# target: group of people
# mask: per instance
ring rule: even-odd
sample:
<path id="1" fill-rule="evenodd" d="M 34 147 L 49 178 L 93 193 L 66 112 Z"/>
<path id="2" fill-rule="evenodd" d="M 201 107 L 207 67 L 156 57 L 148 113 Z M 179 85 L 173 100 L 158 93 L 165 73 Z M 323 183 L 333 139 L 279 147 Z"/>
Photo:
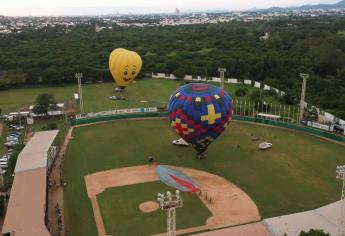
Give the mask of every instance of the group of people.
<path id="1" fill-rule="evenodd" d="M 48 175 L 48 184 L 49 190 L 53 190 L 53 188 L 56 188 L 56 191 L 51 191 L 51 194 L 56 195 L 54 194 L 58 194 L 57 190 L 61 187 L 66 186 L 66 185 L 65 181 L 64 183 L 62 177 L 63 159 L 59 160 L 61 161 L 59 163 L 58 157 L 53 164 L 52 168 L 49 170 Z M 55 209 L 56 219 L 55 218 L 55 217 L 52 218 L 53 222 L 57 220 L 57 227 L 55 233 L 51 232 L 53 236 L 54 235 L 63 235 L 63 218 L 62 213 L 63 215 L 62 208 L 59 204 L 60 203 L 56 202 Z M 64 156 L 60 156 L 61 159 Z M 54 225 L 56 224 L 55 222 Z"/>
<path id="2" fill-rule="evenodd" d="M 55 207 L 56 213 L 58 217 L 57 222 L 58 224 L 58 226 L 59 236 L 60 234 L 61 233 L 63 229 L 62 214 L 59 204 L 57 203 Z"/>

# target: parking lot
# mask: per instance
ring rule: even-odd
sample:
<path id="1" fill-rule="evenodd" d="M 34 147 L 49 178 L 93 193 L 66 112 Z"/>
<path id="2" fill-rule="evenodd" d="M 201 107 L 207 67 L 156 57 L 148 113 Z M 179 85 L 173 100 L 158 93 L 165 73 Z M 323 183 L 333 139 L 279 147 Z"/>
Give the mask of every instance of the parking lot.
<path id="1" fill-rule="evenodd" d="M 3 138 L 4 142 L 4 143 L 0 145 L 3 145 L 5 149 L 5 153 L 0 156 L 0 173 L 2 174 L 6 174 L 8 169 L 10 165 L 10 161 L 14 153 L 14 150 L 15 146 L 22 143 L 22 138 L 23 134 L 24 126 L 19 125 L 9 124 L 8 127 L 9 132 L 8 132 L 7 136 Z M 1 130 L 5 130 L 5 127 L 2 127 L 3 129 Z M 3 123 L 2 122 L 3 126 L 7 124 Z"/>

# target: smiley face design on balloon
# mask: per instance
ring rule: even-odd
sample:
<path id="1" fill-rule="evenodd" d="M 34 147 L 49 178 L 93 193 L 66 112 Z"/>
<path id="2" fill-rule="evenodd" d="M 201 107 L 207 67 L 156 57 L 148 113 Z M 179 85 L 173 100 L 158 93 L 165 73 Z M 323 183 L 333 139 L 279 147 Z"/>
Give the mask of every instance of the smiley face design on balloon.
<path id="1" fill-rule="evenodd" d="M 122 78 L 125 82 L 130 82 L 137 74 L 137 69 L 136 65 L 126 65 L 124 68 L 124 70 Z"/>
<path id="2" fill-rule="evenodd" d="M 142 65 L 142 61 L 140 56 L 135 52 L 127 50 L 122 48 L 118 48 L 118 49 L 113 50 L 109 57 L 109 68 L 114 80 L 118 86 L 122 89 L 123 89 L 128 86 L 128 85 L 139 73 L 141 69 Z"/>

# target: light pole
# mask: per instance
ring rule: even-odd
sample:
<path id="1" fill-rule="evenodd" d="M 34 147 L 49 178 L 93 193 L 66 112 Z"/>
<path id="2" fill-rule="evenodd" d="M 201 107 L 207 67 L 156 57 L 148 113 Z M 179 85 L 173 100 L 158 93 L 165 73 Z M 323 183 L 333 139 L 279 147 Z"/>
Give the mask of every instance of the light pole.
<path id="1" fill-rule="evenodd" d="M 220 86 L 223 90 L 224 88 L 224 75 L 226 71 L 226 68 L 218 68 L 218 72 L 220 73 L 220 80 L 221 78 L 220 84 Z"/>
<path id="2" fill-rule="evenodd" d="M 75 77 L 78 81 L 79 96 L 80 104 L 80 112 L 83 113 L 84 113 L 83 102 L 82 88 L 81 81 L 82 77 L 83 79 L 83 74 L 81 73 L 77 73 L 76 72 Z"/>
<path id="3" fill-rule="evenodd" d="M 179 190 L 176 190 L 175 195 L 171 194 L 171 192 L 167 191 L 166 194 L 157 193 L 157 200 L 159 203 L 161 211 L 162 210 L 167 210 L 167 235 L 170 236 L 175 236 L 176 234 L 176 208 L 181 208 L 183 205 L 183 203 Z"/>
<path id="4" fill-rule="evenodd" d="M 309 79 L 309 74 L 306 74 L 300 73 L 300 77 L 303 79 L 302 86 L 301 96 L 300 105 L 300 113 L 299 122 L 300 124 L 303 119 L 304 109 L 305 97 L 306 85 L 308 77 Z"/>
<path id="5" fill-rule="evenodd" d="M 338 230 L 338 234 L 342 236 L 344 236 L 345 234 L 345 165 L 341 165 L 336 167 L 336 178 L 341 180 L 342 182 L 341 203 L 340 201 L 341 206 L 340 207 L 340 220 Z"/>

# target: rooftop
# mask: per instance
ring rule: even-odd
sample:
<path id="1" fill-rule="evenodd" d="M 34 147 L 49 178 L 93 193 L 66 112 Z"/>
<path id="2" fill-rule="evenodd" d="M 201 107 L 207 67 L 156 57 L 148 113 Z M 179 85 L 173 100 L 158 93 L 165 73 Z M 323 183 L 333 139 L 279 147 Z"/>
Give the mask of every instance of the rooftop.
<path id="1" fill-rule="evenodd" d="M 42 168 L 47 166 L 47 153 L 59 131 L 57 130 L 50 131 L 44 131 L 35 133 L 34 135 L 26 145 L 18 157 L 17 163 L 15 169 L 15 173 Z"/>

